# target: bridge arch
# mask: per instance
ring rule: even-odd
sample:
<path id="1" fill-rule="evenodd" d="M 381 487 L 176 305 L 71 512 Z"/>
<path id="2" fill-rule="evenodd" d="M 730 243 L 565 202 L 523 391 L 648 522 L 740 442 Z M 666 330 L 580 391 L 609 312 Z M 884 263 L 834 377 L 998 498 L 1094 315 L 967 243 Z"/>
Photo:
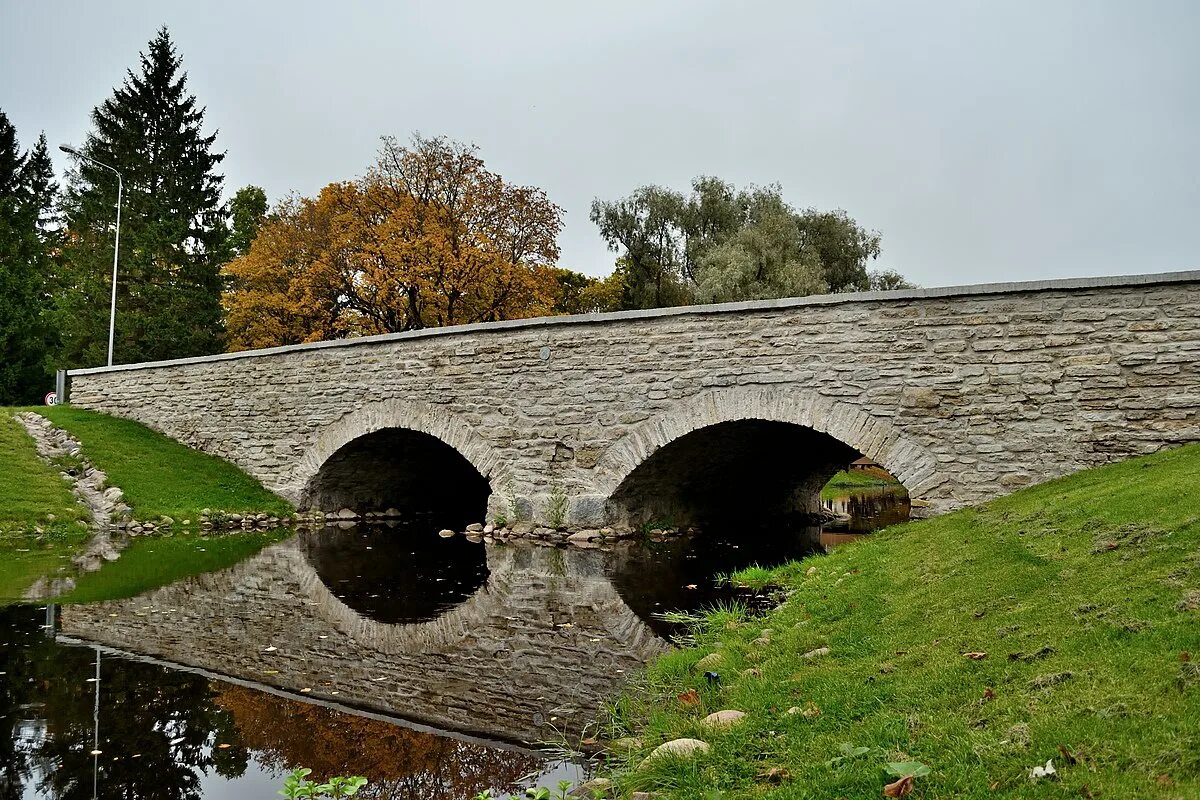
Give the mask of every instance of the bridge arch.
<path id="1" fill-rule="evenodd" d="M 353 458 L 357 448 L 359 457 L 366 461 L 360 471 L 367 476 L 388 480 L 387 469 L 405 466 L 413 475 L 424 474 L 428 480 L 437 480 L 438 463 L 461 481 L 477 482 L 484 495 L 496 496 L 505 474 L 500 455 L 466 423 L 447 410 L 431 404 L 413 400 L 386 400 L 368 404 L 343 416 L 325 428 L 300 459 L 284 494 L 302 506 L 320 505 L 321 482 L 334 467 Z M 389 465 L 371 464 L 372 459 L 391 458 Z M 380 500 L 374 506 L 396 505 L 399 500 Z M 416 457 L 405 459 L 405 448 L 415 451 Z M 354 508 L 354 510 L 384 510 L 380 508 Z"/>
<path id="2" fill-rule="evenodd" d="M 760 452 L 791 447 L 796 449 L 795 458 L 810 457 L 812 461 L 804 475 L 798 468 L 783 480 L 803 478 L 797 490 L 812 494 L 856 453 L 870 457 L 896 476 L 917 500 L 947 481 L 934 458 L 923 446 L 902 434 L 889 418 L 870 415 L 852 405 L 812 392 L 760 386 L 745 386 L 710 390 L 678 403 L 634 428 L 604 454 L 596 466 L 598 492 L 608 498 L 609 518 L 618 523 L 638 521 L 630 519 L 630 504 L 637 502 L 635 482 L 656 470 L 662 471 L 670 459 L 685 459 L 703 453 L 707 461 L 712 451 L 736 441 L 759 441 Z M 682 479 L 676 474 L 654 486 L 642 486 L 642 493 L 652 496 Z"/>

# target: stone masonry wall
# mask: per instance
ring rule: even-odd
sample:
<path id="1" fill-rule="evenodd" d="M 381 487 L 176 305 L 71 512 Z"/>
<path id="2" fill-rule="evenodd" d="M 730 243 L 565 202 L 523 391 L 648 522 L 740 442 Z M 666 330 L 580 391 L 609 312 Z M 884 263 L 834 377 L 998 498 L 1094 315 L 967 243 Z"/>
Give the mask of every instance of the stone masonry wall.
<path id="1" fill-rule="evenodd" d="M 569 494 L 571 521 L 601 525 L 611 513 L 606 502 L 625 477 L 652 453 L 692 429 L 728 420 L 756 418 L 798 423 L 829 434 L 882 463 L 933 513 L 986 499 L 1084 468 L 1200 438 L 1200 272 L 1152 276 L 879 293 L 489 324 L 176 362 L 71 372 L 71 403 L 132 418 L 238 464 L 276 491 L 295 500 L 331 454 L 363 433 L 395 425 L 431 433 L 457 449 L 492 483 L 492 510 L 502 510 L 505 496 L 519 495 L 542 520 L 553 489 Z"/>

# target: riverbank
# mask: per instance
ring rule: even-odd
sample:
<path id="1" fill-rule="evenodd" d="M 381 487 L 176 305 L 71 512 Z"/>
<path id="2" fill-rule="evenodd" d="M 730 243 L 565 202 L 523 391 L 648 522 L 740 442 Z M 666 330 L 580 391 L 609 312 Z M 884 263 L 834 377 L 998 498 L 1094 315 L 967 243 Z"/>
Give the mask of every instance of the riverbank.
<path id="1" fill-rule="evenodd" d="M 201 511 L 220 508 L 226 514 L 288 516 L 293 509 L 235 466 L 216 457 L 193 450 L 137 423 L 80 409 L 58 408 L 0 409 L 0 492 L 0 602 L 19 599 L 39 577 L 72 577 L 71 558 L 88 539 L 91 515 L 72 495 L 70 486 L 60 473 L 92 464 L 107 476 L 107 486 L 119 488 L 130 518 L 148 522 L 138 532 L 171 532 L 176 538 L 170 546 L 177 551 L 191 551 L 186 568 L 194 573 L 239 560 L 279 537 L 255 534 L 246 542 L 221 542 L 201 536 Z M 111 566 L 86 576 L 86 598 L 126 596 L 181 577 L 179 564 L 164 572 L 159 558 L 139 539 L 122 556 L 122 567 Z M 37 412 L 71 435 L 81 445 L 78 457 L 64 456 L 49 463 L 38 456 L 34 441 L 12 415 L 21 411 Z"/>
<path id="2" fill-rule="evenodd" d="M 17 597 L 40 576 L 58 571 L 59 567 L 69 563 L 70 554 L 88 538 L 88 522 L 84 509 L 75 500 L 67 483 L 60 478 L 55 468 L 39 459 L 32 439 L 7 410 L 0 410 L 0 511 L 0 601 Z"/>
<path id="3" fill-rule="evenodd" d="M 772 570 L 746 570 L 740 579 L 787 598 L 767 616 L 754 618 L 728 609 L 704 615 L 695 627 L 695 646 L 665 654 L 613 707 L 609 737 L 633 737 L 611 762 L 622 797 L 641 790 L 681 799 L 707 796 L 781 798 L 880 797 L 890 782 L 892 796 L 935 797 L 1197 797 L 1200 789 L 1200 574 L 1200 445 L 1191 445 L 1040 485 L 978 508 L 888 529 L 829 554 Z M 664 742 L 682 738 L 703 741 L 708 752 L 684 758 L 647 758 Z M 702 721 L 719 710 L 746 714 L 728 727 Z"/>

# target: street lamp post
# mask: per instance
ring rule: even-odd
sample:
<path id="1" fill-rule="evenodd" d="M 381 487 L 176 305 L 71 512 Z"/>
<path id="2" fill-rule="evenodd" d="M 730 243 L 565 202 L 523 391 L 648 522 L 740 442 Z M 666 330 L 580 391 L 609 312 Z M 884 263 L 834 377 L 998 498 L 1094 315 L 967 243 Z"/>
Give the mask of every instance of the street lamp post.
<path id="1" fill-rule="evenodd" d="M 118 191 L 116 207 L 116 221 L 110 309 L 110 318 L 108 336 L 108 347 L 107 364 L 111 367 L 113 363 L 116 299 L 121 209 L 123 189 L 123 179 L 121 173 L 114 167 L 90 157 L 67 145 L 60 145 L 59 150 L 111 171 L 118 177 Z"/>

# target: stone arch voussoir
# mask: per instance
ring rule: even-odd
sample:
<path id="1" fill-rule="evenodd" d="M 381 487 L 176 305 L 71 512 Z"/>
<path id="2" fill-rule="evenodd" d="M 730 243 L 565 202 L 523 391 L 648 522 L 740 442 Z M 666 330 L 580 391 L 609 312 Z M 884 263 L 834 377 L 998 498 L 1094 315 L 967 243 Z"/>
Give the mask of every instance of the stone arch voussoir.
<path id="1" fill-rule="evenodd" d="M 369 404 L 345 415 L 325 428 L 300 459 L 283 494 L 295 503 L 301 500 L 310 484 L 327 461 L 341 448 L 359 438 L 385 429 L 408 429 L 433 436 L 458 452 L 488 481 L 493 497 L 497 496 L 508 472 L 498 453 L 466 423 L 445 409 L 416 400 L 386 400 Z"/>
<path id="2" fill-rule="evenodd" d="M 598 491 L 610 497 L 630 474 L 655 452 L 688 433 L 724 422 L 755 420 L 791 423 L 825 433 L 852 447 L 881 464 L 902 482 L 914 498 L 920 497 L 946 481 L 947 477 L 939 471 L 936 459 L 922 446 L 905 435 L 888 419 L 869 415 L 856 406 L 808 391 L 780 388 L 747 386 L 707 391 L 683 401 L 636 427 L 608 449 L 596 467 Z"/>

